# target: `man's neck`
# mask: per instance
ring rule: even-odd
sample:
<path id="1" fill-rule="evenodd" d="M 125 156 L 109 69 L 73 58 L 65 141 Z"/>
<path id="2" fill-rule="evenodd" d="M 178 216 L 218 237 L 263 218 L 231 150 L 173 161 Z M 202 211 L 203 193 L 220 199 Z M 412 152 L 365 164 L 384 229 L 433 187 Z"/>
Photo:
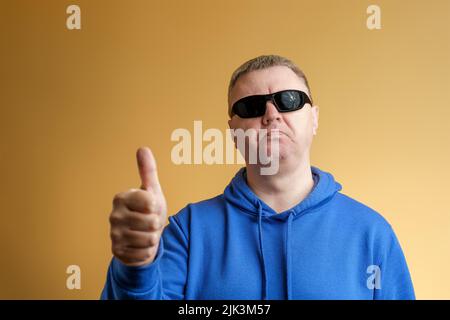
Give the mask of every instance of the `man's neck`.
<path id="1" fill-rule="evenodd" d="M 256 195 L 278 213 L 283 212 L 295 206 L 308 196 L 314 186 L 314 182 L 311 171 L 310 161 L 303 161 L 293 169 L 288 170 L 280 164 L 279 172 L 274 175 L 261 175 L 259 166 L 251 166 L 247 165 L 247 183 Z"/>

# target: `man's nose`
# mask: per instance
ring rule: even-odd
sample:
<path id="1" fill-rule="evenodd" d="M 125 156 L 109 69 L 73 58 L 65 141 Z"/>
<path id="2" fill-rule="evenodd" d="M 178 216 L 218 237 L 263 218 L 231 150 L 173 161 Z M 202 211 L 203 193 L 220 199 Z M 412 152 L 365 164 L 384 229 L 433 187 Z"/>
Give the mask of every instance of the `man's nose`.
<path id="1" fill-rule="evenodd" d="M 281 115 L 273 103 L 274 102 L 268 101 L 266 103 L 266 110 L 262 120 L 264 124 L 267 124 L 273 121 L 282 119 L 281 118 Z"/>

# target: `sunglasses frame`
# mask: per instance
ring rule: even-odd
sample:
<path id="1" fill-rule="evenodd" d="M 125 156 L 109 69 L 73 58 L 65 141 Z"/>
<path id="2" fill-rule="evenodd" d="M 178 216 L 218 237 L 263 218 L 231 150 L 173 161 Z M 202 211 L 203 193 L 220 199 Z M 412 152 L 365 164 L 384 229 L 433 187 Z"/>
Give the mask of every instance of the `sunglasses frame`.
<path id="1" fill-rule="evenodd" d="M 243 100 L 250 98 L 254 98 L 256 97 L 263 98 L 265 102 L 264 103 L 265 108 L 267 108 L 267 101 L 271 101 L 274 105 L 278 111 L 278 112 L 283 113 L 291 112 L 299 110 L 303 108 L 305 104 L 310 103 L 308 104 L 312 105 L 312 101 L 306 93 L 300 90 L 296 89 L 287 89 L 276 92 L 268 94 L 256 95 L 247 96 L 240 99 L 234 103 L 231 109 L 231 116 L 236 115 L 244 119 L 256 118 L 264 115 L 267 109 L 265 109 L 263 114 L 259 116 L 251 117 L 242 117 L 238 115 L 235 111 L 236 105 Z M 296 108 L 291 110 L 281 110 L 277 103 L 275 99 L 275 95 L 278 95 L 284 92 L 293 92 L 291 91 L 298 92 L 304 101 L 304 103 L 299 105 L 300 106 Z"/>

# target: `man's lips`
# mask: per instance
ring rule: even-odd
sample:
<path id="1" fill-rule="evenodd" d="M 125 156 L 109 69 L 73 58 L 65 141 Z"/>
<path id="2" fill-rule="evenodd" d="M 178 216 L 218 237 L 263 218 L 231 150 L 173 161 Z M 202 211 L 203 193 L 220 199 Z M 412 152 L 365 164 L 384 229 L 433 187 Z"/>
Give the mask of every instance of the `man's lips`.
<path id="1" fill-rule="evenodd" d="M 284 132 L 279 129 L 268 129 L 267 131 L 267 135 L 278 134 L 285 134 Z"/>
<path id="2" fill-rule="evenodd" d="M 266 134 L 263 135 L 263 139 L 265 137 L 281 137 L 279 136 L 284 135 L 288 136 L 284 132 L 278 129 L 268 129 Z"/>

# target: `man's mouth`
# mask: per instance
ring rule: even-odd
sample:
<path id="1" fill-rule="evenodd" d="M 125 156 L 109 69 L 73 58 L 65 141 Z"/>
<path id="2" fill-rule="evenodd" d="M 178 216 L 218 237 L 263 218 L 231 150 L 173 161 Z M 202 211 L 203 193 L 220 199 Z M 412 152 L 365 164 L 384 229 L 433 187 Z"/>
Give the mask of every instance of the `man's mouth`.
<path id="1" fill-rule="evenodd" d="M 278 129 L 270 129 L 272 130 L 268 130 L 266 136 L 276 136 L 285 135 L 285 133 Z"/>
<path id="2" fill-rule="evenodd" d="M 269 140 L 274 139 L 280 139 L 281 136 L 286 136 L 286 134 L 282 131 L 278 129 L 269 129 L 271 130 L 266 130 L 268 131 L 264 134 L 260 136 L 262 137 L 259 139 L 265 139 Z"/>

